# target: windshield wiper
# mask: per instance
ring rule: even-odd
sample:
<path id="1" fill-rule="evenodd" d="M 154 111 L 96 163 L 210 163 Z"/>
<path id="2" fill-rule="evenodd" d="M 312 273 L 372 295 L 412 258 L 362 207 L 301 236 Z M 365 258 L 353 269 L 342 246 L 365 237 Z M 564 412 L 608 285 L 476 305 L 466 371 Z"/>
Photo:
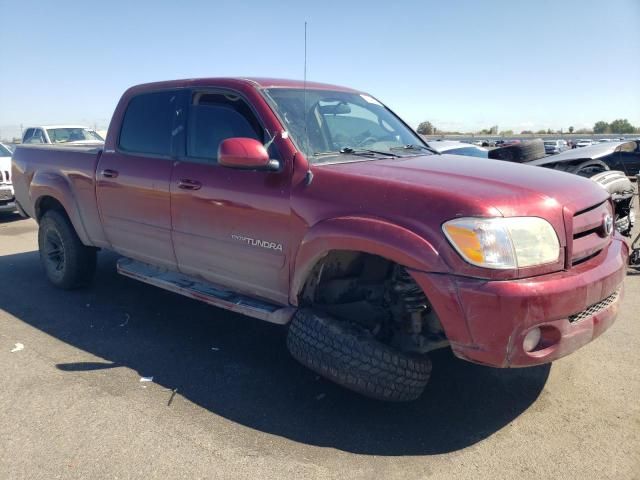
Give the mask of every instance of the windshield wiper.
<path id="1" fill-rule="evenodd" d="M 429 151 L 433 153 L 439 154 L 439 152 L 432 148 L 427 146 L 421 145 L 411 144 L 407 144 L 407 145 L 395 147 L 390 147 L 390 150 L 425 150 Z"/>
<path id="2" fill-rule="evenodd" d="M 347 146 L 340 149 L 339 153 L 343 154 L 362 155 L 367 156 L 376 155 L 380 155 L 393 157 L 397 157 L 399 156 L 391 152 L 385 152 L 376 150 L 368 149 L 356 149 Z"/>

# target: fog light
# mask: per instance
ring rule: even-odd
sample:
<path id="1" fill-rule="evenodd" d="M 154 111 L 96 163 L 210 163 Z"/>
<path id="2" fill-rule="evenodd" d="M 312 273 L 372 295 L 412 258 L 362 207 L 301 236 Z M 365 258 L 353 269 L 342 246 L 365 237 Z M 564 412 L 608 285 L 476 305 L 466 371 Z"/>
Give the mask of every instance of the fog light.
<path id="1" fill-rule="evenodd" d="M 529 331 L 526 335 L 523 341 L 523 348 L 525 352 L 530 352 L 534 350 L 538 344 L 541 338 L 541 329 L 536 327 Z"/>

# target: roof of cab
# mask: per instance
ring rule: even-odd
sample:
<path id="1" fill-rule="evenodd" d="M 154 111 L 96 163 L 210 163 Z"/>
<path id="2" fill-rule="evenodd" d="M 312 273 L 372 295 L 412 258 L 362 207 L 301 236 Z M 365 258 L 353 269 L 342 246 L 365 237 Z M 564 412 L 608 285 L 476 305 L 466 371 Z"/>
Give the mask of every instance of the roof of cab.
<path id="1" fill-rule="evenodd" d="M 301 80 L 253 77 L 211 77 L 209 78 L 199 78 L 175 80 L 155 82 L 137 85 L 131 88 L 137 91 L 155 89 L 194 87 L 202 87 L 223 85 L 227 86 L 234 85 L 252 86 L 259 89 L 270 88 L 291 88 L 302 89 L 306 87 L 308 89 L 329 90 L 345 92 L 362 93 L 360 91 L 346 87 L 316 82 L 305 82 Z"/>

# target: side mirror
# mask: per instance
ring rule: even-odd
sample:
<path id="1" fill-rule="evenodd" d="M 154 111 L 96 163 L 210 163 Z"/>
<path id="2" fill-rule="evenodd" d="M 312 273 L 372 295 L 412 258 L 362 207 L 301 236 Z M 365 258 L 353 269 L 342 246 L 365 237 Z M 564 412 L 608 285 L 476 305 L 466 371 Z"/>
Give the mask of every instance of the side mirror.
<path id="1" fill-rule="evenodd" d="M 268 153 L 263 144 L 256 140 L 251 138 L 245 138 L 235 137 L 223 140 L 220 144 L 218 150 L 218 163 L 223 166 L 231 168 L 253 170 L 277 170 L 280 163 L 276 160 L 270 160 Z"/>

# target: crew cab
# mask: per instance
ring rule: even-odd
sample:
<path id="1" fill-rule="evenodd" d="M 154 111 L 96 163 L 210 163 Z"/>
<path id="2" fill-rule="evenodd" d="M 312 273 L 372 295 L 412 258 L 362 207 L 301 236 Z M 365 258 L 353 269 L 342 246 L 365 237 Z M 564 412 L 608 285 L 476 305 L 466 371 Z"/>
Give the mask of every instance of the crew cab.
<path id="1" fill-rule="evenodd" d="M 53 284 L 66 290 L 86 285 L 92 280 L 99 248 L 120 253 L 117 269 L 121 274 L 205 302 L 288 327 L 287 344 L 292 356 L 310 369 L 350 389 L 380 400 L 411 401 L 421 394 L 431 374 L 430 351 L 450 347 L 459 358 L 496 367 L 522 367 L 551 362 L 590 342 L 612 325 L 620 305 L 629 247 L 614 230 L 610 194 L 590 180 L 565 173 L 530 166 L 436 153 L 411 128 L 375 97 L 357 90 L 317 83 L 269 79 L 218 78 L 171 81 L 140 85 L 125 91 L 115 111 L 103 147 L 19 146 L 13 158 L 13 178 L 20 209 L 39 222 L 38 242 L 44 271 Z"/>

